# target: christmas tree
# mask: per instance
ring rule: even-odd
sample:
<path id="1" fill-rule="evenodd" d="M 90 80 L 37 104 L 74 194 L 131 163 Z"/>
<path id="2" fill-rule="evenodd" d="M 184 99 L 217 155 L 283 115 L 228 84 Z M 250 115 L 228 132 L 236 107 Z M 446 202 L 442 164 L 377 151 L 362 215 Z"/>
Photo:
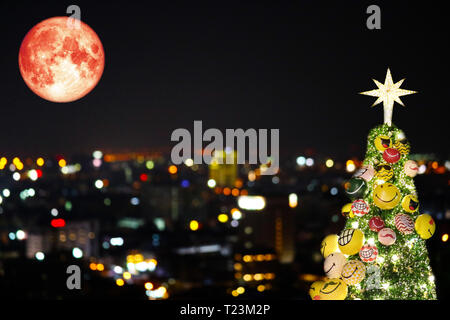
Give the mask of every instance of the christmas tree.
<path id="1" fill-rule="evenodd" d="M 404 106 L 399 96 L 415 93 L 414 91 L 400 89 L 403 80 L 394 84 L 388 68 L 384 85 L 375 80 L 378 89 L 361 93 L 367 95 L 378 97 L 374 104 L 384 103 L 384 123 L 372 129 L 368 135 L 367 148 L 363 165 L 345 185 L 345 192 L 352 201 L 342 208 L 342 213 L 347 219 L 345 229 L 338 235 L 329 235 L 322 241 L 321 252 L 325 258 L 324 265 L 326 280 L 314 282 L 309 290 L 311 298 L 317 300 L 329 300 L 362 299 L 366 300 L 383 299 L 393 300 L 400 299 L 420 300 L 427 299 L 436 299 L 434 278 L 430 265 L 425 240 L 432 236 L 436 227 L 431 215 L 421 213 L 418 196 L 413 179 L 418 172 L 418 164 L 409 158 L 410 146 L 403 131 L 391 123 L 394 101 Z"/>

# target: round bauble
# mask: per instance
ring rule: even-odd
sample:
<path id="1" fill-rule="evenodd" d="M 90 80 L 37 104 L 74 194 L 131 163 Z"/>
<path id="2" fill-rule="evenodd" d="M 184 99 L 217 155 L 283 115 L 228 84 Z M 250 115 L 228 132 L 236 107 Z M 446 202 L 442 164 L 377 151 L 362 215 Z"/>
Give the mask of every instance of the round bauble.
<path id="1" fill-rule="evenodd" d="M 312 283 L 309 290 L 309 294 L 312 300 L 320 300 L 320 290 L 323 285 L 324 285 L 325 281 L 320 280 Z"/>
<path id="2" fill-rule="evenodd" d="M 378 255 L 378 250 L 376 246 L 374 245 L 366 244 L 360 249 L 359 254 L 360 258 L 363 262 L 370 263 L 375 262 Z"/>
<path id="3" fill-rule="evenodd" d="M 339 250 L 338 247 L 338 235 L 334 234 L 330 234 L 324 238 L 321 244 L 321 248 L 320 250 L 323 257 L 325 258 L 332 253 L 333 253 Z"/>
<path id="4" fill-rule="evenodd" d="M 358 229 L 346 229 L 341 232 L 339 236 L 338 241 L 339 248 L 341 252 L 348 255 L 352 255 L 358 253 L 363 244 L 364 240 L 364 235 L 362 231 Z"/>
<path id="5" fill-rule="evenodd" d="M 391 148 L 387 148 L 383 153 L 383 158 L 386 162 L 391 163 L 395 163 L 399 160 L 401 156 L 399 151 L 397 149 Z"/>
<path id="6" fill-rule="evenodd" d="M 396 215 L 394 219 L 396 228 L 403 234 L 411 234 L 414 230 L 415 226 L 414 222 L 411 217 L 405 214 L 399 214 Z"/>
<path id="7" fill-rule="evenodd" d="M 378 216 L 374 216 L 376 217 L 372 217 L 369 221 L 369 227 L 372 231 L 377 232 L 378 232 L 385 227 L 385 224 L 382 218 Z"/>
<path id="8" fill-rule="evenodd" d="M 377 165 L 375 169 L 376 171 L 376 178 L 384 181 L 388 181 L 393 178 L 394 172 L 391 166 L 387 164 L 379 164 L 381 165 Z"/>
<path id="9" fill-rule="evenodd" d="M 387 148 L 391 148 L 392 146 L 392 141 L 389 136 L 385 135 L 379 135 L 379 136 L 375 138 L 374 144 L 377 150 L 381 152 L 384 152 Z"/>
<path id="10" fill-rule="evenodd" d="M 388 228 L 384 228 L 380 230 L 378 234 L 378 241 L 382 244 L 388 246 L 389 246 L 395 243 L 396 239 L 396 234 L 392 229 Z"/>
<path id="11" fill-rule="evenodd" d="M 395 142 L 394 147 L 403 155 L 407 155 L 410 151 L 410 145 L 407 140 L 406 138 L 399 140 Z"/>
<path id="12" fill-rule="evenodd" d="M 368 213 L 370 210 L 369 204 L 364 200 L 362 199 L 356 199 L 352 204 L 351 211 L 352 211 L 354 215 L 361 217 Z"/>
<path id="13" fill-rule="evenodd" d="M 415 229 L 416 231 L 422 239 L 428 239 L 432 237 L 435 231 L 436 227 L 436 225 L 432 217 L 428 214 L 422 214 L 417 217 L 417 218 L 415 222 Z"/>
<path id="14" fill-rule="evenodd" d="M 351 178 L 350 180 L 345 183 L 345 192 L 350 199 L 354 200 L 360 198 L 362 198 L 366 190 L 366 185 L 365 180 L 364 180 L 360 178 Z"/>
<path id="15" fill-rule="evenodd" d="M 394 185 L 390 183 L 383 183 L 383 184 L 376 186 L 373 193 L 373 201 L 376 206 L 383 210 L 388 210 L 392 209 L 397 206 L 401 199 L 401 195 L 399 189 Z"/>
<path id="16" fill-rule="evenodd" d="M 404 165 L 404 171 L 407 176 L 411 177 L 415 177 L 417 174 L 419 169 L 418 165 L 415 161 L 411 160 L 407 160 Z"/>
<path id="17" fill-rule="evenodd" d="M 361 261 L 357 260 L 351 260 L 345 264 L 342 270 L 341 276 L 344 281 L 347 285 L 355 285 L 359 283 L 364 279 L 365 275 L 366 269 L 364 265 Z"/>
<path id="18" fill-rule="evenodd" d="M 351 211 L 352 203 L 347 203 L 342 207 L 341 212 L 342 216 L 347 217 L 353 218 L 354 216 L 353 212 Z"/>
<path id="19" fill-rule="evenodd" d="M 409 194 L 411 195 L 407 195 L 403 198 L 401 203 L 403 210 L 409 213 L 413 213 L 417 211 L 419 207 L 419 202 L 417 196 L 413 194 Z"/>
<path id="20" fill-rule="evenodd" d="M 375 170 L 372 165 L 367 165 L 369 166 L 362 166 L 361 168 L 357 170 L 353 176 L 353 177 L 357 178 L 361 178 L 368 182 L 373 178 L 375 174 Z"/>
<path id="21" fill-rule="evenodd" d="M 346 262 L 346 258 L 343 254 L 339 252 L 335 252 L 328 255 L 324 262 L 324 271 L 327 277 L 330 278 L 336 278 L 340 277 L 342 270 L 342 269 Z"/>
<path id="22" fill-rule="evenodd" d="M 343 280 L 337 278 L 333 278 L 333 279 L 326 280 L 319 292 L 320 300 L 343 300 L 347 297 L 348 290 L 347 286 Z"/>

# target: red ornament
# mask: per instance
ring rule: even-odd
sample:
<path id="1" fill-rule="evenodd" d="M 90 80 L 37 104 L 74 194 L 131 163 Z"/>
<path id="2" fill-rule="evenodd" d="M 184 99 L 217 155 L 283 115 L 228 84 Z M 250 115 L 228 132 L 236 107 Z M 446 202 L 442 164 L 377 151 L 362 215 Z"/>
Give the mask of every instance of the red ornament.
<path id="1" fill-rule="evenodd" d="M 392 229 L 388 228 L 383 228 L 378 234 L 378 241 L 382 244 L 386 246 L 389 246 L 395 243 L 396 239 L 396 234 Z"/>
<path id="2" fill-rule="evenodd" d="M 383 220 L 378 216 L 374 216 L 376 217 L 371 218 L 369 222 L 369 227 L 372 231 L 377 232 L 378 232 L 385 227 L 385 224 Z"/>
<path id="3" fill-rule="evenodd" d="M 352 212 L 357 216 L 361 217 L 368 213 L 370 210 L 370 208 L 367 202 L 362 199 L 358 199 L 353 202 L 351 208 L 351 212 Z"/>
<path id="4" fill-rule="evenodd" d="M 370 263 L 375 261 L 378 255 L 378 250 L 376 246 L 375 245 L 365 244 L 360 250 L 359 254 L 360 258 L 363 262 Z"/>
<path id="5" fill-rule="evenodd" d="M 397 214 L 394 219 L 395 219 L 395 225 L 396 227 L 401 233 L 406 234 L 410 234 L 414 231 L 415 227 L 414 222 L 408 215 L 404 214 Z"/>
<path id="6" fill-rule="evenodd" d="M 386 162 L 391 163 L 395 163 L 399 160 L 401 156 L 400 152 L 396 149 L 392 148 L 387 148 L 383 153 L 383 158 Z"/>

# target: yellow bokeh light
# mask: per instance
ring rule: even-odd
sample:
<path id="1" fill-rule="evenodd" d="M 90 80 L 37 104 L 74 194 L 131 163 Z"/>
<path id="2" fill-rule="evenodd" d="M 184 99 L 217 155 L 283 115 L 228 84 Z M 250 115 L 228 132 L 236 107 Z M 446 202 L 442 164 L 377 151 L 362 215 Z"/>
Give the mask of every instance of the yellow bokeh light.
<path id="1" fill-rule="evenodd" d="M 117 279 L 116 282 L 117 286 L 123 286 L 124 284 L 124 280 L 122 279 Z"/>
<path id="2" fill-rule="evenodd" d="M 36 160 L 36 164 L 39 166 L 43 166 L 45 162 L 43 158 L 41 157 L 40 157 Z"/>
<path id="3" fill-rule="evenodd" d="M 238 287 L 236 290 L 238 294 L 243 294 L 245 292 L 245 288 L 243 287 Z"/>
<path id="4" fill-rule="evenodd" d="M 160 290 L 163 295 L 167 292 L 167 289 L 163 286 L 159 287 L 158 290 Z"/>
<path id="5" fill-rule="evenodd" d="M 349 172 L 353 172 L 356 168 L 355 162 L 352 160 L 348 160 L 346 163 L 346 170 Z"/>
<path id="6" fill-rule="evenodd" d="M 66 166 L 67 164 L 66 160 L 65 159 L 61 159 L 58 161 L 58 165 L 62 168 Z"/>
<path id="7" fill-rule="evenodd" d="M 191 222 L 190 220 L 189 228 L 193 231 L 197 231 L 199 227 L 199 225 L 198 221 L 194 220 L 192 220 Z"/>
<path id="8" fill-rule="evenodd" d="M 123 274 L 123 278 L 127 280 L 131 278 L 131 273 L 127 272 L 124 272 Z"/>
<path id="9" fill-rule="evenodd" d="M 258 273 L 254 275 L 254 280 L 259 281 L 263 279 L 263 274 Z"/>
<path id="10" fill-rule="evenodd" d="M 235 297 L 236 297 L 240 294 L 235 290 L 233 290 L 231 294 Z"/>
<path id="11" fill-rule="evenodd" d="M 327 159 L 325 163 L 326 167 L 330 168 L 333 167 L 334 163 L 335 162 L 331 159 Z"/>
<path id="12" fill-rule="evenodd" d="M 219 222 L 224 223 L 226 223 L 228 220 L 228 215 L 226 214 L 219 214 L 217 218 Z"/>
<path id="13" fill-rule="evenodd" d="M 101 264 L 97 264 L 97 270 L 99 271 L 103 271 L 104 269 L 104 265 L 100 263 Z"/>
<path id="14" fill-rule="evenodd" d="M 289 200 L 289 207 L 293 208 L 297 207 L 298 203 L 298 197 L 295 193 L 291 193 L 288 198 Z"/>
<path id="15" fill-rule="evenodd" d="M 243 258 L 244 262 L 251 262 L 252 260 L 252 256 L 250 255 L 245 255 Z"/>
<path id="16" fill-rule="evenodd" d="M 252 275 L 250 274 L 246 274 L 243 276 L 243 280 L 246 281 L 251 281 L 252 279 Z"/>
<path id="17" fill-rule="evenodd" d="M 447 242 L 448 241 L 449 235 L 447 234 L 443 234 L 442 237 L 442 242 Z"/>
<path id="18" fill-rule="evenodd" d="M 258 284 L 257 289 L 259 292 L 263 292 L 265 290 L 265 286 L 263 285 L 259 285 Z"/>
<path id="19" fill-rule="evenodd" d="M 146 282 L 144 286 L 145 286 L 145 289 L 150 290 L 152 290 L 154 286 L 153 283 L 149 282 Z"/>

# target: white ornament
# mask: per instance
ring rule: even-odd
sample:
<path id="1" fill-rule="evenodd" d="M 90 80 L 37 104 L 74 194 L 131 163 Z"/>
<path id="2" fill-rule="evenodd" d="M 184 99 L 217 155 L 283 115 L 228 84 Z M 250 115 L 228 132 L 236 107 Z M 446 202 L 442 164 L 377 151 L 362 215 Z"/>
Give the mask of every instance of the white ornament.
<path id="1" fill-rule="evenodd" d="M 365 281 L 366 285 L 366 290 L 370 290 L 379 289 L 381 288 L 381 283 L 380 270 L 378 266 L 374 265 L 371 265 L 366 268 L 366 273 L 368 276 Z"/>

